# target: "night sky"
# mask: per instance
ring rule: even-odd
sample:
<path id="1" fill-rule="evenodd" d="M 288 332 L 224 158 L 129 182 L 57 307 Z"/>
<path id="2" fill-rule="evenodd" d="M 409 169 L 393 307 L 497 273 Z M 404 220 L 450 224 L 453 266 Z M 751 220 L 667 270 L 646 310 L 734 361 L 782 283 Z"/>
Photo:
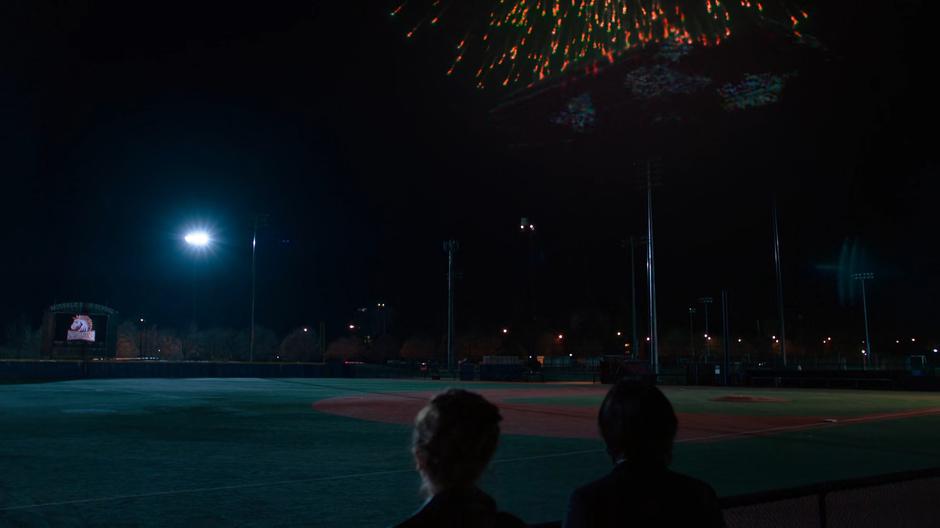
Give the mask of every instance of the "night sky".
<path id="1" fill-rule="evenodd" d="M 817 2 L 813 26 L 831 54 L 824 66 L 798 76 L 779 103 L 750 113 L 704 121 L 674 134 L 594 132 L 570 141 L 541 139 L 550 117 L 531 113 L 520 118 L 492 112 L 508 95 L 504 89 L 476 90 L 466 75 L 445 76 L 451 57 L 447 39 L 430 31 L 409 40 L 382 2 L 54 2 L 5 2 L 0 9 L 0 146 L 4 189 L 1 317 L 38 319 L 50 303 L 76 300 L 106 304 L 128 317 L 144 316 L 165 327 L 183 327 L 191 316 L 193 289 L 201 326 L 248 326 L 251 226 L 256 213 L 269 215 L 258 239 L 258 323 L 279 332 L 324 320 L 335 337 L 357 308 L 384 302 L 393 309 L 398 337 L 443 331 L 446 290 L 443 239 L 458 239 L 457 326 L 492 331 L 518 317 L 519 295 L 532 272 L 541 313 L 553 328 L 565 330 L 574 311 L 600 311 L 621 321 L 629 302 L 629 258 L 622 241 L 644 233 L 643 193 L 636 184 L 636 165 L 654 150 L 662 159 L 656 196 L 656 247 L 660 327 L 686 328 L 688 304 L 729 289 L 733 332 L 756 334 L 756 321 L 776 319 L 770 206 L 773 190 L 779 199 L 787 321 L 808 342 L 832 332 L 862 332 L 858 299 L 839 290 L 840 253 L 854 246 L 859 256 L 854 270 L 875 272 L 871 288 L 872 329 L 877 340 L 913 335 L 936 338 L 938 245 L 935 54 L 933 19 L 919 2 Z M 218 240 L 207 255 L 194 255 L 181 241 L 186 229 L 207 226 Z M 525 216 L 538 226 L 533 258 L 517 224 Z M 563 90 L 545 96 L 552 105 L 574 94 Z M 638 247 L 638 287 L 643 275 Z"/>

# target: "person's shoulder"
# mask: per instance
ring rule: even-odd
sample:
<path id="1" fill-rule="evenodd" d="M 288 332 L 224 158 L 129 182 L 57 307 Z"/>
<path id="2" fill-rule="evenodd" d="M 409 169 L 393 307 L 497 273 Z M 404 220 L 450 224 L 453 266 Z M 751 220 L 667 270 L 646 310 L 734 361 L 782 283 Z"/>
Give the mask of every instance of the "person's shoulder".
<path id="1" fill-rule="evenodd" d="M 521 519 L 509 513 L 503 512 L 499 512 L 483 518 L 468 518 L 458 517 L 457 523 L 461 526 L 477 526 L 489 528 L 526 528 L 527 526 Z M 443 526 L 450 526 L 454 523 L 454 519 L 446 520 L 419 512 L 419 513 L 394 526 L 393 528 L 440 528 Z"/>
<path id="2" fill-rule="evenodd" d="M 429 502 L 428 502 L 408 518 L 393 526 L 392 528 L 420 528 L 437 526 L 436 517 L 436 508 Z"/>
<path id="3" fill-rule="evenodd" d="M 613 493 L 618 493 L 621 486 L 614 474 L 608 473 L 594 480 L 584 484 L 574 489 L 569 498 L 569 503 L 593 503 Z"/>
<path id="4" fill-rule="evenodd" d="M 697 492 L 700 494 L 708 496 L 715 496 L 716 494 L 714 490 L 710 485 L 703 481 L 690 476 L 669 470 L 667 473 L 671 482 L 670 485 L 678 487 L 685 490 Z"/>

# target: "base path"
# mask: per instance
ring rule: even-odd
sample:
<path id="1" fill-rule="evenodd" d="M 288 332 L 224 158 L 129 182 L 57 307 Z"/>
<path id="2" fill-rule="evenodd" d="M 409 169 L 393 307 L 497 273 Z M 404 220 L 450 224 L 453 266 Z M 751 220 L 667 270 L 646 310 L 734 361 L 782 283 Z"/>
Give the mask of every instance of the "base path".
<path id="1" fill-rule="evenodd" d="M 499 407 L 504 419 L 501 425 L 502 433 L 567 438 L 598 438 L 597 425 L 597 409 L 591 406 L 523 403 L 508 401 L 516 399 L 557 398 L 597 395 L 603 395 L 608 387 L 572 386 L 529 390 L 507 389 L 482 389 L 477 391 Z M 756 409 L 754 415 L 725 414 L 677 413 L 679 422 L 678 442 L 705 441 L 747 436 L 771 434 L 817 427 L 830 427 L 845 424 L 885 420 L 940 413 L 940 409 L 933 409 L 846 418 L 835 416 L 827 419 L 816 416 L 761 415 Z M 412 424 L 417 413 L 436 392 L 429 391 L 394 393 L 368 394 L 330 398 L 315 402 L 312 407 L 318 411 L 358 419 L 395 424 Z"/>

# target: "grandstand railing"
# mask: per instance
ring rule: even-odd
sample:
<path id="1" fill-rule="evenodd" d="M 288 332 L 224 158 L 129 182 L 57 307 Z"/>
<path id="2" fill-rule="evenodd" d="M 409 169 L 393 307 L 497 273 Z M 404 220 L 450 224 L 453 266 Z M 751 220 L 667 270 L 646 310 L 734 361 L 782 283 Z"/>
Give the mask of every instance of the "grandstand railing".
<path id="1" fill-rule="evenodd" d="M 721 498 L 720 502 L 728 528 L 751 527 L 783 527 L 856 528 L 885 526 L 902 527 L 940 526 L 940 467 L 820 483 L 804 486 Z M 561 528 L 561 522 L 534 524 L 532 528 Z"/>

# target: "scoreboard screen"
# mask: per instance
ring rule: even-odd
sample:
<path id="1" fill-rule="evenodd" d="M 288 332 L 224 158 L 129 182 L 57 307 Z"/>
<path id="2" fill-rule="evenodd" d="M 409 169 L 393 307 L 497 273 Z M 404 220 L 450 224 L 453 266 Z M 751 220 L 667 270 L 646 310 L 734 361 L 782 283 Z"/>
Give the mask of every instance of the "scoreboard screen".
<path id="1" fill-rule="evenodd" d="M 105 345 L 106 339 L 108 317 L 104 315 L 59 313 L 55 315 L 54 341 L 75 344 L 84 343 Z"/>

